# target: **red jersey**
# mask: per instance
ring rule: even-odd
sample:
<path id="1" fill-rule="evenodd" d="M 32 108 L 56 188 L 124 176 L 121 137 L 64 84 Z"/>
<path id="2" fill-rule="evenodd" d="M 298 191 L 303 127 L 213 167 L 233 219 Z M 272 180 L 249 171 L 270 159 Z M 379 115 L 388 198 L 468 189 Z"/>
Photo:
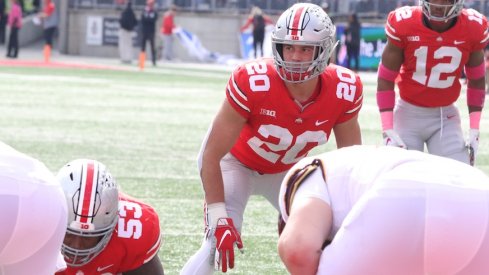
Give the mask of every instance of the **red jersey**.
<path id="1" fill-rule="evenodd" d="M 169 12 L 165 14 L 162 21 L 161 29 L 161 33 L 167 35 L 171 35 L 173 32 L 174 27 L 175 29 L 174 18 L 174 14 Z"/>
<path id="2" fill-rule="evenodd" d="M 114 275 L 136 269 L 150 260 L 158 253 L 161 241 L 160 234 L 159 219 L 154 209 L 150 206 L 135 199 L 121 193 L 119 196 L 119 221 L 111 238 L 104 250 L 87 264 L 80 267 L 69 267 L 65 270 L 55 275 L 107 275 L 111 274 Z"/>
<path id="3" fill-rule="evenodd" d="M 359 77 L 353 71 L 331 64 L 319 77 L 320 92 L 313 102 L 301 108 L 289 94 L 284 82 L 277 73 L 271 58 L 266 58 L 246 63 L 238 67 L 233 73 L 228 83 L 227 90 L 227 99 L 237 112 L 241 114 L 247 121 L 237 141 L 230 151 L 238 160 L 248 167 L 260 173 L 277 173 L 288 170 L 292 165 L 305 156 L 314 147 L 326 143 L 334 126 L 340 123 L 345 122 L 357 115 L 362 105 L 362 94 L 363 86 Z"/>
<path id="4" fill-rule="evenodd" d="M 461 13 L 456 19 L 456 23 L 447 31 L 439 33 L 430 29 L 423 24 L 422 6 L 405 6 L 389 13 L 385 29 L 389 42 L 404 50 L 404 61 L 401 67 L 398 85 L 401 98 L 412 104 L 425 107 L 439 107 L 449 105 L 456 101 L 460 94 L 461 86 L 459 79 L 463 69 L 469 58 L 470 53 L 484 48 L 489 38 L 487 30 L 487 20 L 485 16 L 472 9 L 463 9 Z"/>

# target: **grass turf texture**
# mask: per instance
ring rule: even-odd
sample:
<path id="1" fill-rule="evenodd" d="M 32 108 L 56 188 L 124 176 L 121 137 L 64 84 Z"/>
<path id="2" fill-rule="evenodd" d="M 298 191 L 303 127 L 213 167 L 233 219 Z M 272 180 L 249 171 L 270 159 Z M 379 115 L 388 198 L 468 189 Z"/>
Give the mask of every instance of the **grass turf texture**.
<path id="1" fill-rule="evenodd" d="M 208 127 L 225 96 L 224 91 L 229 75 L 229 70 L 183 67 L 174 66 L 151 69 L 144 72 L 128 71 L 30 68 L 0 68 L 0 140 L 43 161 L 54 173 L 66 162 L 76 158 L 94 158 L 106 164 L 118 182 L 124 192 L 141 199 L 154 206 L 159 214 L 163 237 L 163 244 L 159 254 L 167 274 L 177 274 L 188 258 L 199 248 L 203 234 L 203 219 L 202 215 L 203 195 L 196 166 L 196 158 L 200 145 Z M 259 197 L 252 197 L 245 213 L 243 235 L 245 254 L 237 256 L 236 267 L 230 274 L 284 274 L 285 270 L 277 255 L 276 248 L 277 237 L 276 226 L 277 214 L 265 200 Z M 375 75 L 371 73 L 361 73 L 364 84 L 364 104 L 360 117 L 364 144 L 381 144 L 380 122 L 375 101 Z M 476 165 L 487 173 L 489 169 L 489 136 L 485 131 L 489 129 L 488 120 L 483 115 L 480 149 Z M 466 131 L 468 124 L 465 99 L 461 97 L 459 105 L 463 119 L 463 126 Z M 315 153 L 335 148 L 334 136 L 326 146 L 312 150 Z"/>

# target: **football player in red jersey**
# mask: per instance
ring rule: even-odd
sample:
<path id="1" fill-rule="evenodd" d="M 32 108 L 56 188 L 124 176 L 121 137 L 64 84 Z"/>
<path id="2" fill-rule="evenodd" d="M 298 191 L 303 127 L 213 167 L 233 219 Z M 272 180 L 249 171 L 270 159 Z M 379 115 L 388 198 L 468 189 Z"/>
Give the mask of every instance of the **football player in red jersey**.
<path id="1" fill-rule="evenodd" d="M 420 1 L 420 6 L 405 7 L 399 8 L 389 14 L 385 30 L 388 38 L 378 70 L 377 102 L 379 107 L 385 144 L 416 150 L 423 151 L 425 144 L 429 153 L 452 158 L 473 165 L 479 142 L 479 124 L 485 97 L 485 79 L 484 48 L 488 41 L 487 18 L 473 9 L 463 9 L 464 0 L 432 0 L 430 1 Z M 468 80 L 467 89 L 467 100 L 470 122 L 468 139 L 464 141 L 459 112 L 454 103 L 458 99 L 461 89 L 460 77 L 464 68 Z M 400 98 L 395 105 L 395 82 L 397 82 Z"/>
<path id="2" fill-rule="evenodd" d="M 226 98 L 214 120 L 203 143 L 199 157 L 199 167 L 205 194 L 205 211 L 206 233 L 201 248 L 188 260 L 180 274 L 211 275 L 215 269 L 226 271 L 234 266 L 234 245 L 243 248 L 240 235 L 245 207 L 251 195 L 262 195 L 278 210 L 278 194 L 282 179 L 289 168 L 306 155 L 313 148 L 327 142 L 333 129 L 338 148 L 361 143 L 361 134 L 357 117 L 362 105 L 362 84 L 359 77 L 352 71 L 332 64 L 328 66 L 330 55 L 335 46 L 335 27 L 328 16 L 319 6 L 308 3 L 297 3 L 287 10 L 279 17 L 272 35 L 273 58 L 257 59 L 237 67 L 232 74 L 226 89 Z"/>
<path id="3" fill-rule="evenodd" d="M 57 177 L 63 188 L 68 207 L 68 219 L 67 230 L 62 247 L 62 253 L 67 264 L 67 269 L 55 275 L 76 275 L 119 274 L 144 275 L 151 274 L 160 275 L 164 274 L 162 265 L 158 255 L 161 239 L 158 215 L 152 207 L 119 191 L 117 183 L 103 164 L 95 160 L 79 159 L 70 162 L 59 170 Z"/>

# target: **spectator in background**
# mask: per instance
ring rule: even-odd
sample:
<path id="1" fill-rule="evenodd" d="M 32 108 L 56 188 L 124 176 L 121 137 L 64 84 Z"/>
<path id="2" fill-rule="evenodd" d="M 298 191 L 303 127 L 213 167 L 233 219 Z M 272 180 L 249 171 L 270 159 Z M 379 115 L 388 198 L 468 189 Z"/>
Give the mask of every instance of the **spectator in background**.
<path id="1" fill-rule="evenodd" d="M 18 0 L 10 0 L 10 11 L 8 17 L 8 24 L 10 31 L 6 56 L 10 58 L 17 58 L 19 49 L 18 34 L 19 31 L 22 26 L 22 11 Z"/>
<path id="2" fill-rule="evenodd" d="M 359 22 L 357 14 L 353 13 L 354 14 L 350 14 L 347 28 L 345 30 L 345 35 L 346 37 L 345 42 L 347 50 L 347 67 L 354 70 L 358 72 L 359 68 L 360 43 L 361 22 Z M 355 62 L 355 67 L 352 66 L 352 60 L 356 61 Z"/>
<path id="3" fill-rule="evenodd" d="M 163 43 L 163 59 L 168 60 L 172 60 L 173 58 L 173 31 L 176 27 L 174 23 L 174 18 L 176 10 L 176 6 L 172 5 L 165 13 L 163 17 L 161 29 L 161 35 Z"/>
<path id="4" fill-rule="evenodd" d="M 262 10 L 259 7 L 255 6 L 252 9 L 250 14 L 245 24 L 241 28 L 241 33 L 245 30 L 251 25 L 253 25 L 252 36 L 253 34 L 253 41 L 254 57 L 257 58 L 258 56 L 258 48 L 260 51 L 260 56 L 263 56 L 263 44 L 265 33 L 265 28 L 266 24 L 273 24 L 273 21 L 267 16 L 263 14 Z"/>
<path id="5" fill-rule="evenodd" d="M 45 43 L 43 51 L 44 60 L 47 64 L 50 61 L 51 51 L 52 48 L 54 35 L 58 24 L 58 17 L 55 4 L 52 0 L 43 0 L 43 6 L 42 10 L 38 16 L 43 20 L 44 37 Z"/>
<path id="6" fill-rule="evenodd" d="M 125 9 L 121 14 L 119 21 L 120 25 L 119 38 L 119 42 L 118 44 L 121 61 L 124 63 L 131 63 L 133 54 L 132 40 L 133 36 L 133 31 L 137 24 L 138 23 L 134 12 L 132 8 L 132 2 L 128 1 Z"/>
<path id="7" fill-rule="evenodd" d="M 0 0 L 0 44 L 4 44 L 5 42 L 5 34 L 7 21 L 6 6 L 6 0 Z"/>
<path id="8" fill-rule="evenodd" d="M 18 3 L 20 7 L 23 14 L 27 14 L 25 12 L 25 9 L 24 0 L 18 0 Z"/>
<path id="9" fill-rule="evenodd" d="M 156 66 L 155 45 L 154 46 L 155 28 L 156 22 L 158 18 L 158 15 L 154 7 L 154 0 L 146 0 L 146 6 L 142 14 L 141 19 L 141 32 L 142 36 L 141 45 L 141 49 L 139 57 L 139 67 L 144 70 L 144 64 L 146 59 L 146 55 L 145 51 L 146 47 L 146 42 L 149 41 L 151 49 L 152 59 L 153 66 Z"/>
<path id="10" fill-rule="evenodd" d="M 38 13 L 40 11 L 40 7 L 41 5 L 40 0 L 34 0 L 32 1 L 33 11 L 34 13 Z"/>

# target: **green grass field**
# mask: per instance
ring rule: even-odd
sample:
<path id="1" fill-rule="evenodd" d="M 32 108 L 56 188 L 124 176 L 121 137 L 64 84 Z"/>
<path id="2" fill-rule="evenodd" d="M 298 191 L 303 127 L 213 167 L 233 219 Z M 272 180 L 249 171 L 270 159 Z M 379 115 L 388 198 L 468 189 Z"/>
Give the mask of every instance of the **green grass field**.
<path id="1" fill-rule="evenodd" d="M 229 75 L 229 71 L 217 69 L 163 67 L 140 72 L 97 70 L 31 68 L 11 68 L 1 67 L 0 75 L 0 140 L 43 161 L 54 173 L 65 163 L 76 158 L 94 158 L 106 164 L 124 191 L 153 205 L 159 214 L 163 236 L 163 244 L 159 254 L 167 274 L 177 274 L 186 261 L 199 248 L 203 235 L 203 218 L 202 213 L 203 195 L 196 166 L 196 157 L 202 140 L 211 121 L 225 96 L 224 91 Z M 229 274 L 286 274 L 276 251 L 277 234 L 276 229 L 277 214 L 264 199 L 255 196 L 248 205 L 242 234 L 246 253 L 237 256 L 236 269 Z M 380 124 L 375 99 L 375 76 L 370 73 L 362 75 L 364 83 L 364 105 L 360 117 L 364 144 L 381 144 Z M 478 166 L 487 173 L 489 169 L 489 134 L 482 132 Z M 459 101 L 465 130 L 468 126 L 464 97 Z M 328 145 L 313 151 L 318 152 L 335 148 L 334 137 Z M 483 116 L 481 130 L 489 129 L 489 121 Z"/>

